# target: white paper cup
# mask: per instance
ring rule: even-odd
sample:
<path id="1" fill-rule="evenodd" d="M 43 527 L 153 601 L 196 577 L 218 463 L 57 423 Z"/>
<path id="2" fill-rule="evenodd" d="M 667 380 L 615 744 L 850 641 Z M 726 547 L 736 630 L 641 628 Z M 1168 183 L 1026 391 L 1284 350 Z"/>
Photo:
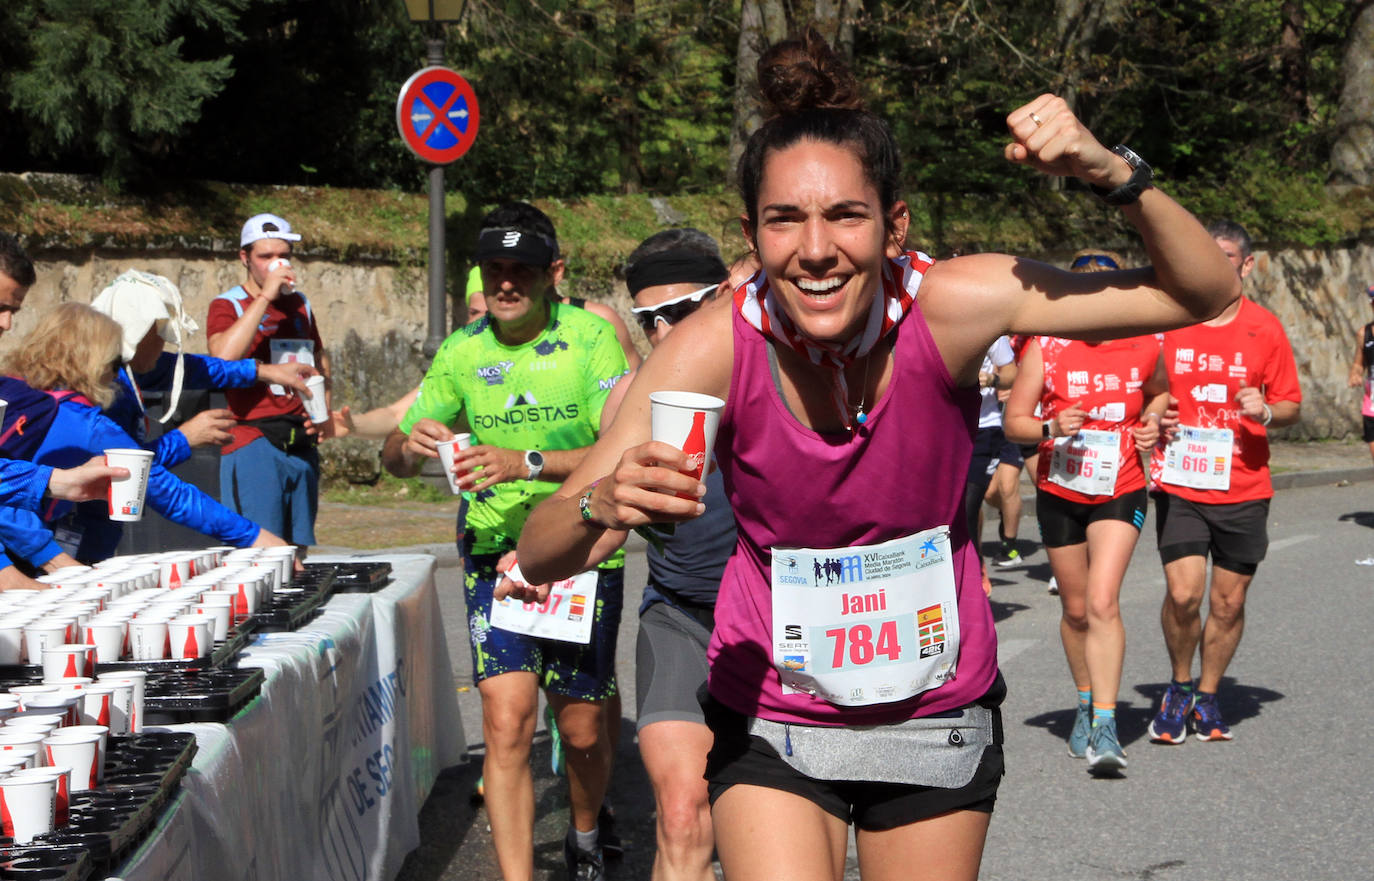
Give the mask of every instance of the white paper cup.
<path id="1" fill-rule="evenodd" d="M 100 765 L 101 758 L 100 747 L 101 735 L 97 733 L 63 730 L 46 738 L 42 741 L 46 764 L 56 767 L 70 767 L 72 771 L 71 790 L 75 792 L 87 791 L 96 787 L 102 777 Z"/>
<path id="2" fill-rule="evenodd" d="M 461 493 L 458 482 L 460 476 L 454 473 L 454 461 L 456 451 L 465 450 L 471 448 L 471 433 L 459 433 L 449 440 L 436 442 L 436 446 L 443 469 L 452 493 L 456 495 Z M 467 476 L 466 472 L 461 476 Z"/>
<path id="3" fill-rule="evenodd" d="M 40 750 L 45 739 L 51 735 L 36 729 L 12 728 L 7 725 L 4 729 L 0 729 L 0 754 L 24 748 L 32 748 Z M 39 764 L 45 764 L 40 758 Z"/>
<path id="4" fill-rule="evenodd" d="M 21 844 L 30 842 L 37 836 L 54 830 L 58 786 L 54 778 L 48 777 L 16 778 L 12 775 L 0 781 L 0 821 L 3 825 L 3 833 Z"/>
<path id="5" fill-rule="evenodd" d="M 330 416 L 325 396 L 325 378 L 317 373 L 306 380 L 306 385 L 310 392 L 310 397 L 298 394 L 304 406 L 307 415 L 311 422 L 318 424 L 328 421 Z"/>
<path id="6" fill-rule="evenodd" d="M 93 688 L 103 687 L 109 690 L 109 713 L 108 720 L 82 718 L 82 724 L 98 724 L 107 726 L 114 735 L 126 735 L 132 733 L 133 715 L 133 701 L 134 683 L 124 680 L 99 681 Z"/>
<path id="7" fill-rule="evenodd" d="M 104 725 L 114 730 L 112 700 L 117 687 L 112 684 L 101 683 L 92 686 L 82 691 L 81 698 L 78 704 L 78 720 L 80 724 Z"/>
<path id="8" fill-rule="evenodd" d="M 24 662 L 23 650 L 23 626 L 12 623 L 0 625 L 0 665 L 17 665 Z"/>
<path id="9" fill-rule="evenodd" d="M 66 691 L 60 690 L 52 693 L 32 694 L 25 697 L 23 705 L 26 713 L 34 712 L 50 714 L 62 713 L 68 718 L 65 724 L 78 724 L 76 706 L 81 694 L 76 691 Z"/>
<path id="10" fill-rule="evenodd" d="M 142 616 L 132 620 L 129 625 L 130 657 L 135 660 L 160 660 L 167 657 L 168 647 L 168 635 L 167 622 L 163 620 L 155 620 Z"/>
<path id="11" fill-rule="evenodd" d="M 24 628 L 24 633 L 28 664 L 42 665 L 44 649 L 68 643 L 68 628 L 66 622 L 44 618 L 34 622 Z"/>
<path id="12" fill-rule="evenodd" d="M 1 730 L 10 732 L 22 730 L 46 729 L 45 734 L 61 726 L 66 720 L 65 714 L 49 714 L 35 713 L 20 714 L 9 719 Z"/>
<path id="13" fill-rule="evenodd" d="M 178 554 L 159 560 L 159 586 L 165 589 L 172 589 L 181 587 L 194 576 L 194 560 L 186 555 Z"/>
<path id="14" fill-rule="evenodd" d="M 63 644 L 44 649 L 42 653 L 43 665 L 43 677 L 45 682 L 60 684 L 61 680 L 92 677 L 94 673 L 94 662 L 96 646 L 88 643 Z"/>
<path id="15" fill-rule="evenodd" d="M 53 781 L 56 787 L 55 816 L 55 828 L 59 829 L 67 826 L 70 820 L 70 790 L 72 771 L 70 767 L 45 766 L 40 768 L 20 768 L 12 771 L 8 777 L 20 780 L 29 779 L 48 779 Z"/>
<path id="16" fill-rule="evenodd" d="M 148 672 L 139 670 L 124 670 L 106 674 L 102 674 L 97 677 L 97 682 L 117 685 L 128 684 L 131 688 L 131 708 L 129 712 L 129 733 L 140 733 L 143 729 L 143 717 L 144 697 Z"/>
<path id="17" fill-rule="evenodd" d="M 724 401 L 713 396 L 683 391 L 657 391 L 650 394 L 652 439 L 682 449 L 687 455 L 689 466 L 685 472 L 701 481 L 708 472 L 712 450 Z"/>
<path id="18" fill-rule="evenodd" d="M 103 619 L 91 619 L 85 629 L 85 642 L 95 645 L 94 658 L 97 663 L 108 663 L 120 660 L 124 649 L 127 627 L 125 623 Z"/>
<path id="19" fill-rule="evenodd" d="M 213 623 L 201 615 L 183 615 L 168 622 L 170 653 L 171 658 L 194 659 L 208 656 L 213 646 L 211 631 Z"/>
<path id="20" fill-rule="evenodd" d="M 106 465 L 127 468 L 130 472 L 130 477 L 111 481 L 107 496 L 108 519 L 123 522 L 135 522 L 141 520 L 143 515 L 147 486 L 154 455 L 151 451 L 136 449 L 113 449 L 104 451 Z"/>
<path id="21" fill-rule="evenodd" d="M 227 639 L 232 613 L 232 604 L 220 602 L 203 603 L 191 608 L 191 614 L 201 616 L 211 623 L 211 639 L 215 642 L 221 642 Z"/>

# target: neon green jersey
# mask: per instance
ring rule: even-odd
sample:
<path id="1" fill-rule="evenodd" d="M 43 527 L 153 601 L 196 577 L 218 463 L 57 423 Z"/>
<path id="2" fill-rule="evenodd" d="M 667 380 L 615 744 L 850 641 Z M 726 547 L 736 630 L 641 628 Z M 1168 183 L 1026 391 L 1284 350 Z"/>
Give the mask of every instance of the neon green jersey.
<path id="1" fill-rule="evenodd" d="M 628 371 L 628 364 L 610 323 L 583 310 L 552 301 L 549 324 L 535 340 L 516 346 L 503 345 L 497 338 L 487 317 L 452 334 L 442 345 L 422 383 L 418 397 L 401 422 L 400 430 L 408 434 L 416 422 L 426 417 L 473 435 L 473 444 L 517 450 L 570 450 L 589 446 L 596 440 L 602 409 L 611 389 Z M 472 553 L 497 553 L 513 549 L 531 509 L 557 489 L 554 482 L 516 480 L 503 482 L 472 496 L 466 525 L 473 538 Z"/>

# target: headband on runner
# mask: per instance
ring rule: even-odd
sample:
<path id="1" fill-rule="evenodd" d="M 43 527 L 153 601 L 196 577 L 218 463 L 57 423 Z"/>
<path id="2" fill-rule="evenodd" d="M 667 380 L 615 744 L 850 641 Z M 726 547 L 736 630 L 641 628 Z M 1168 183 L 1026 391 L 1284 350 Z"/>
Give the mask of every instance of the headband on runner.
<path id="1" fill-rule="evenodd" d="M 513 229 L 490 228 L 480 231 L 474 260 L 478 262 L 495 259 L 508 259 L 527 265 L 545 268 L 551 265 L 559 256 L 556 243 L 545 236 L 535 233 L 528 233 Z"/>
<path id="2" fill-rule="evenodd" d="M 719 258 L 698 254 L 685 254 L 669 251 L 651 254 L 638 261 L 626 271 L 626 283 L 632 296 L 646 288 L 681 283 L 689 283 L 698 285 L 718 284 L 729 276 L 724 264 Z"/>

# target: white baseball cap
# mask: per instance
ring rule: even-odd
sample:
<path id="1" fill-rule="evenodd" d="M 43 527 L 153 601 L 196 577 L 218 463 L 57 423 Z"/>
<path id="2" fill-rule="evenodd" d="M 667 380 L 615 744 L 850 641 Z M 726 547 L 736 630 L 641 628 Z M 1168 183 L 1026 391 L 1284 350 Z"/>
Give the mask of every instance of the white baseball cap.
<path id="1" fill-rule="evenodd" d="M 240 247 L 245 248 L 258 240 L 275 238 L 291 242 L 301 241 L 301 236 L 292 232 L 290 224 L 284 219 L 274 214 L 264 213 L 250 218 L 242 227 Z"/>

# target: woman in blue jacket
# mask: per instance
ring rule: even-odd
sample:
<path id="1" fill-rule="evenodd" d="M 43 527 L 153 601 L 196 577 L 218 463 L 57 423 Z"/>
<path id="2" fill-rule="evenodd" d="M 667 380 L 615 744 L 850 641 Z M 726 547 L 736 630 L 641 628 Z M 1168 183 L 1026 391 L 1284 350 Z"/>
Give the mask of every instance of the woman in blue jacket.
<path id="1" fill-rule="evenodd" d="M 140 447 L 131 435 L 100 411 L 115 398 L 115 372 L 120 368 L 122 331 L 118 323 L 87 306 L 65 302 L 49 312 L 5 359 L 4 372 L 23 380 L 30 387 L 51 393 L 58 402 L 56 415 L 32 460 L 39 464 L 65 468 L 80 464 L 107 449 Z M 241 547 L 285 544 L 276 536 L 228 509 L 197 488 L 180 480 L 159 464 L 152 465 L 147 492 L 147 505 L 164 517 L 227 544 Z M 107 520 L 105 504 L 54 502 L 43 511 L 43 520 L 53 530 L 57 543 L 85 563 L 100 560 L 114 553 L 122 530 Z"/>
<path id="2" fill-rule="evenodd" d="M 250 358 L 232 361 L 181 352 L 185 339 L 199 329 L 195 321 L 185 314 L 179 288 L 163 276 L 131 269 L 118 276 L 92 301 L 92 308 L 117 321 L 122 331 L 121 354 L 122 365 L 116 369 L 114 398 L 104 412 L 143 447 L 155 453 L 154 463 L 170 469 L 190 457 L 192 447 L 210 443 L 223 444 L 230 439 L 229 430 L 236 420 L 227 409 L 204 411 L 150 443 L 147 439 L 147 416 L 141 396 L 147 391 L 169 392 L 162 423 L 174 416 L 182 389 L 216 389 L 248 387 L 262 380 L 306 392 L 305 378 L 317 371 L 305 364 L 265 364 Z M 163 351 L 169 342 L 177 348 L 175 352 Z"/>

